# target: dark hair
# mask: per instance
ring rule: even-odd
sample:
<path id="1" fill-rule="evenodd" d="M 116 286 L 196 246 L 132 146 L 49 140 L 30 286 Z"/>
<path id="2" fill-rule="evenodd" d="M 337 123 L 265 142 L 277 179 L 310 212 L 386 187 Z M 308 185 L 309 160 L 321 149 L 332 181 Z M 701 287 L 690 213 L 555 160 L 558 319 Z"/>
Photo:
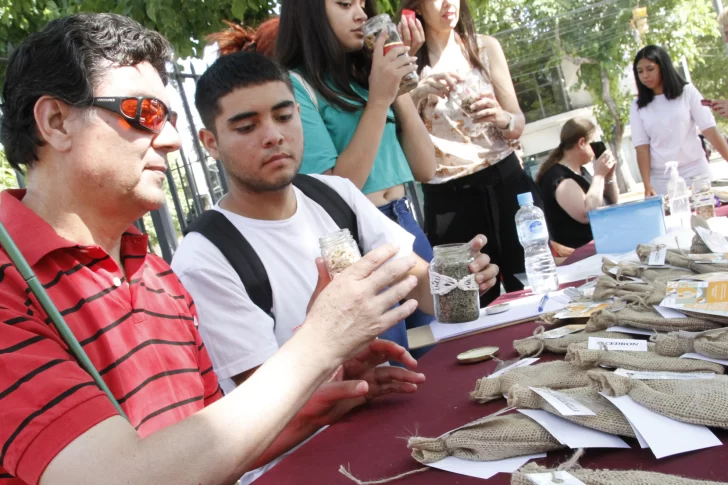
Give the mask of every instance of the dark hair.
<path id="1" fill-rule="evenodd" d="M 536 176 L 536 182 L 539 182 L 544 175 L 555 165 L 563 159 L 565 151 L 575 147 L 582 138 L 589 140 L 596 134 L 596 127 L 594 123 L 585 118 L 575 118 L 567 121 L 562 128 L 560 135 L 560 145 L 550 153 L 547 159 L 541 166 Z"/>
<path id="2" fill-rule="evenodd" d="M 481 59 L 475 31 L 473 18 L 467 0 L 460 0 L 459 19 L 454 29 L 461 47 L 472 65 L 481 70 L 488 80 L 490 76 L 489 73 Z M 430 65 L 429 54 L 427 48 L 427 40 L 416 54 L 418 58 L 417 60 L 418 72 Z M 422 0 L 402 0 L 400 11 L 403 9 L 417 10 L 422 2 Z M 425 22 L 423 17 L 417 12 L 417 17 L 424 26 Z"/>
<path id="3" fill-rule="evenodd" d="M 273 57 L 275 53 L 275 46 L 278 33 L 279 23 L 279 17 L 274 17 L 259 25 L 257 29 L 253 29 L 247 28 L 229 21 L 223 20 L 230 28 L 226 30 L 208 35 L 206 41 L 218 44 L 218 50 L 221 55 L 226 55 L 240 51 L 257 52 L 269 57 Z"/>
<path id="4" fill-rule="evenodd" d="M 638 62 L 643 59 L 647 59 L 657 64 L 660 70 L 662 79 L 664 94 L 668 100 L 674 100 L 682 95 L 684 86 L 688 84 L 686 80 L 677 72 L 668 53 L 662 47 L 654 45 L 649 45 L 639 51 L 634 60 L 633 67 L 633 71 L 638 90 L 638 95 L 637 104 L 640 109 L 651 103 L 655 96 L 654 92 L 640 81 L 637 69 Z"/>
<path id="5" fill-rule="evenodd" d="M 286 71 L 271 59 L 261 54 L 250 52 L 239 52 L 219 57 L 202 75 L 198 80 L 195 95 L 195 105 L 206 128 L 215 133 L 215 118 L 220 114 L 221 108 L 219 104 L 219 99 L 238 89 L 261 85 L 273 82 L 283 82 L 293 92 L 291 81 Z"/>
<path id="6" fill-rule="evenodd" d="M 280 28 L 276 48 L 277 59 L 287 69 L 291 70 L 295 69 L 330 103 L 345 111 L 355 111 L 361 109 L 367 102 L 351 86 L 352 80 L 368 90 L 368 79 L 371 68 L 371 60 L 362 50 L 355 52 L 346 52 L 330 26 L 324 4 L 325 0 L 282 0 L 280 12 Z M 365 3 L 364 10 L 369 19 L 376 15 L 376 2 L 372 0 Z"/>
<path id="7" fill-rule="evenodd" d="M 165 64 L 171 57 L 171 46 L 162 35 L 146 28 L 130 18 L 114 14 L 76 14 L 49 22 L 41 31 L 32 34 L 10 55 L 3 90 L 3 115 L 0 124 L 0 141 L 4 146 L 9 163 L 18 170 L 21 165 L 31 165 L 38 160 L 37 148 L 45 144 L 38 134 L 34 113 L 35 104 L 43 96 L 51 96 L 77 108 L 89 107 L 100 79 L 112 65 L 135 65 L 148 61 L 157 71 L 166 85 L 167 79 Z"/>

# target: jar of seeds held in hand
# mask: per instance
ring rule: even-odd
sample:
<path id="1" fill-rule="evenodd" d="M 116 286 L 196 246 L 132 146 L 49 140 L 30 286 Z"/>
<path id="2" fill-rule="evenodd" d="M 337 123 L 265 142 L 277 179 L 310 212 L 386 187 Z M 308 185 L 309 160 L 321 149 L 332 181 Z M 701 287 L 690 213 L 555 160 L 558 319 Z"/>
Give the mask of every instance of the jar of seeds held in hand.
<path id="1" fill-rule="evenodd" d="M 435 315 L 439 323 L 461 323 L 473 321 L 479 319 L 480 309 L 479 288 L 474 276 L 469 267 L 476 257 L 469 244 L 448 244 L 433 247 L 434 256 L 430 266 L 430 286 L 434 301 Z"/>
<path id="2" fill-rule="evenodd" d="M 348 229 L 341 229 L 319 239 L 319 243 L 322 257 L 332 278 L 350 266 L 361 258 L 361 254 L 358 246 Z"/>
<path id="3" fill-rule="evenodd" d="M 383 52 L 385 56 L 392 48 L 404 45 L 397 29 L 395 25 L 388 14 L 382 14 L 373 17 L 366 21 L 362 28 L 362 32 L 364 36 L 364 48 L 369 55 L 372 55 L 377 38 L 383 30 L 386 37 Z M 404 76 L 401 81 L 398 95 L 404 94 L 417 87 L 419 81 L 419 77 L 414 71 Z"/>

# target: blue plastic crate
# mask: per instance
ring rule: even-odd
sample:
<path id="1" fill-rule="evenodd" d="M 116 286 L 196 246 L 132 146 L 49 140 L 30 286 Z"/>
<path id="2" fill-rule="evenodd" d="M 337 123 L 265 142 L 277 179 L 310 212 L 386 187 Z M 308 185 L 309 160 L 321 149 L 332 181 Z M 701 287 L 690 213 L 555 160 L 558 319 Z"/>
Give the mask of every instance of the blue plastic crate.
<path id="1" fill-rule="evenodd" d="M 648 243 L 654 239 L 665 234 L 666 230 L 663 206 L 663 198 L 659 196 L 654 196 L 641 201 L 619 204 L 600 208 L 588 212 L 588 215 L 597 253 L 623 253 L 637 249 L 637 245 Z"/>

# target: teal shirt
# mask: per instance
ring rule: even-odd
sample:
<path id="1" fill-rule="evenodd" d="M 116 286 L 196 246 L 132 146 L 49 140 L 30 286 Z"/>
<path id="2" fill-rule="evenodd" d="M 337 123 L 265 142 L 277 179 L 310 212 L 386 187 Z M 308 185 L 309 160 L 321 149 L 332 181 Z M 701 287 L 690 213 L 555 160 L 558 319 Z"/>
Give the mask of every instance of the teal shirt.
<path id="1" fill-rule="evenodd" d="M 361 119 L 364 109 L 352 112 L 342 111 L 317 93 L 318 110 L 314 104 L 305 87 L 300 84 L 298 80 L 291 76 L 296 100 L 300 105 L 304 137 L 304 153 L 300 173 L 311 174 L 321 174 L 335 166 L 338 156 L 349 144 Z M 365 195 L 413 181 L 413 176 L 407 160 L 397 137 L 393 111 L 390 109 L 380 145 L 370 174 L 362 190 Z M 359 86 L 351 85 L 356 92 L 366 99 L 368 92 Z"/>

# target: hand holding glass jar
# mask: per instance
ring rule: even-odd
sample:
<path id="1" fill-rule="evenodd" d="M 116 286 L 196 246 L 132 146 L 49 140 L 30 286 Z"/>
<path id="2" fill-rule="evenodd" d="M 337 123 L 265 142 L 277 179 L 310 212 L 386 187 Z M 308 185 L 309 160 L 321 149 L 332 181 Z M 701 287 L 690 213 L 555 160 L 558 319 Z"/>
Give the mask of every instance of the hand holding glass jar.
<path id="1" fill-rule="evenodd" d="M 383 14 L 370 18 L 362 27 L 362 32 L 364 36 L 364 50 L 372 56 L 372 71 L 370 77 L 370 97 L 381 89 L 380 84 L 397 78 L 399 84 L 394 96 L 390 96 L 390 105 L 395 97 L 407 93 L 416 87 L 419 80 L 416 70 L 415 58 L 408 55 L 409 48 L 404 45 L 395 25 L 387 14 Z M 379 48 L 380 43 L 382 47 L 380 52 Z M 387 88 L 386 92 L 391 92 Z"/>

